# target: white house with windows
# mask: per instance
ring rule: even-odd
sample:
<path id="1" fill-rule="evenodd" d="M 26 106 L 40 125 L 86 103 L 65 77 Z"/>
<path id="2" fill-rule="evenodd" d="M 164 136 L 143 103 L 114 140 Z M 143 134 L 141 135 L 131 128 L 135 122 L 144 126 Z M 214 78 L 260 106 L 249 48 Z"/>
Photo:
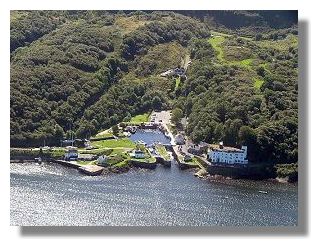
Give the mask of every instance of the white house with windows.
<path id="1" fill-rule="evenodd" d="M 106 155 L 102 155 L 98 157 L 97 161 L 99 165 L 106 165 L 107 163 L 108 158 L 107 157 Z"/>
<path id="2" fill-rule="evenodd" d="M 244 165 L 248 164 L 247 153 L 247 146 L 242 146 L 241 149 L 230 147 L 223 146 L 223 145 L 222 141 L 219 146 L 211 148 L 208 152 L 208 159 L 211 163 L 220 164 L 227 164 L 231 165 L 235 164 Z"/>
<path id="3" fill-rule="evenodd" d="M 76 147 L 71 146 L 67 146 L 66 149 L 65 156 L 65 160 L 69 161 L 73 160 L 77 160 L 78 158 L 78 151 Z"/>
<path id="4" fill-rule="evenodd" d="M 145 158 L 145 152 L 141 150 L 135 150 L 131 153 L 130 154 L 130 155 L 132 158 L 141 159 Z"/>

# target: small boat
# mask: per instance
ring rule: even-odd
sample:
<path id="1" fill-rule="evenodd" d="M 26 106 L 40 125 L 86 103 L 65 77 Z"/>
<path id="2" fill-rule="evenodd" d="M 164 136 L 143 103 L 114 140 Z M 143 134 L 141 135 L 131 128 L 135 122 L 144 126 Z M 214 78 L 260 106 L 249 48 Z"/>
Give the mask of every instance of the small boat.
<path id="1" fill-rule="evenodd" d="M 146 145 L 146 143 L 144 141 L 140 140 L 136 142 L 139 144 Z"/>
<path id="2" fill-rule="evenodd" d="M 258 190 L 259 193 L 266 194 L 269 192 L 260 190 L 259 192 Z"/>

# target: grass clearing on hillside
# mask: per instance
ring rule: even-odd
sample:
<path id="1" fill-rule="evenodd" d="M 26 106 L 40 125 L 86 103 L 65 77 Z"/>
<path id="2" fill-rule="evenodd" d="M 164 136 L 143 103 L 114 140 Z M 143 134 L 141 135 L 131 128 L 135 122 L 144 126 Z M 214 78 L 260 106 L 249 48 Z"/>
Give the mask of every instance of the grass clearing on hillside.
<path id="1" fill-rule="evenodd" d="M 137 115 L 131 118 L 130 123 L 140 123 L 147 122 L 149 121 L 150 113 L 148 112 L 146 113 Z"/>
<path id="2" fill-rule="evenodd" d="M 232 37 L 229 35 L 218 35 L 220 36 L 215 36 L 209 39 L 209 42 L 216 51 L 217 53 L 217 59 L 218 59 L 220 63 L 224 64 L 233 65 L 239 66 L 247 69 L 251 69 L 252 62 L 255 60 L 253 58 L 249 58 L 241 60 L 235 61 L 227 61 L 224 56 L 225 56 L 224 51 L 221 45 L 225 40 L 227 38 Z"/>
<path id="3" fill-rule="evenodd" d="M 142 20 L 140 19 L 136 16 L 132 16 L 130 17 L 120 17 L 116 19 L 115 23 L 123 32 L 125 34 L 129 33 L 135 30 L 141 26 L 142 26 L 150 22 L 151 21 Z"/>
<path id="4" fill-rule="evenodd" d="M 214 36 L 209 39 L 209 42 L 216 51 L 217 53 L 217 57 L 220 62 L 224 62 L 224 54 L 223 49 L 219 46 L 224 42 L 225 38 L 224 36 Z"/>

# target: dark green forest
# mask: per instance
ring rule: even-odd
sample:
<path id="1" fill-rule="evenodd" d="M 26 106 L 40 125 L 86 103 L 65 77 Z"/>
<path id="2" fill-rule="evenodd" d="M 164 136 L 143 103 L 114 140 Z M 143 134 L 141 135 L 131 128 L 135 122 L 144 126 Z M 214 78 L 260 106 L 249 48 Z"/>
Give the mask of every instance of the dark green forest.
<path id="1" fill-rule="evenodd" d="M 212 144 L 222 140 L 229 146 L 249 145 L 249 160 L 282 163 L 296 163 L 298 158 L 298 106 L 297 102 L 298 90 L 298 49 L 297 12 L 293 11 L 11 11 L 10 41 L 11 45 L 10 124 L 10 138 L 12 147 L 27 147 L 45 145 L 59 145 L 60 140 L 74 132 L 77 138 L 87 138 L 122 121 L 128 121 L 132 116 L 155 109 L 174 109 L 189 119 L 185 130 L 194 142 L 206 141 Z M 187 59 L 191 59 L 191 64 L 177 86 L 175 77 L 161 77 L 160 73 L 172 68 L 183 65 Z"/>

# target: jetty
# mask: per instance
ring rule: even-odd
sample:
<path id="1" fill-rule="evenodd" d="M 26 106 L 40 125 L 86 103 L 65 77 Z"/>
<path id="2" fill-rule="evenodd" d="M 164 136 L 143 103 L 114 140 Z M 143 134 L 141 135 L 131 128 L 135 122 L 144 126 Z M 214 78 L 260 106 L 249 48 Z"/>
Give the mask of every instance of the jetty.
<path id="1" fill-rule="evenodd" d="M 62 160 L 58 160 L 52 159 L 51 162 L 63 165 L 64 166 L 74 168 L 85 174 L 93 176 L 100 175 L 104 169 L 103 167 L 95 165 L 81 165 L 75 162 L 66 161 Z"/>
<path id="2" fill-rule="evenodd" d="M 86 166 L 82 166 L 78 168 L 78 170 L 88 175 L 94 176 L 96 175 L 100 175 L 104 169 L 103 167 L 96 165 L 84 165 Z"/>

